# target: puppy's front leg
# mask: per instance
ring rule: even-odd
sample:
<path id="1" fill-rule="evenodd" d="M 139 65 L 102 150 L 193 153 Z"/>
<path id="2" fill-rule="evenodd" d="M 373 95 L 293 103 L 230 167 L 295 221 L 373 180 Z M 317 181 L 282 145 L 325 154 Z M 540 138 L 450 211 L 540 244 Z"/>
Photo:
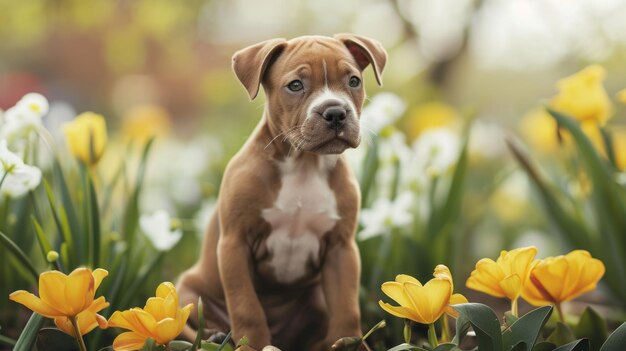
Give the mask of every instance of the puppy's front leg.
<path id="1" fill-rule="evenodd" d="M 218 259 L 219 271 L 225 295 L 233 336 L 235 343 L 244 336 L 248 338 L 250 347 L 260 350 L 265 346 L 270 344 L 271 337 L 264 311 L 259 301 L 252 282 L 250 253 L 246 244 L 238 233 L 223 232 L 218 245 Z"/>
<path id="2" fill-rule="evenodd" d="M 329 327 L 324 347 L 326 350 L 330 350 L 330 346 L 341 337 L 361 335 L 359 302 L 358 297 L 358 290 L 360 282 L 360 260 L 357 247 L 354 241 L 344 237 L 331 248 L 327 255 L 322 274 L 324 294 L 327 302 L 329 317 Z"/>

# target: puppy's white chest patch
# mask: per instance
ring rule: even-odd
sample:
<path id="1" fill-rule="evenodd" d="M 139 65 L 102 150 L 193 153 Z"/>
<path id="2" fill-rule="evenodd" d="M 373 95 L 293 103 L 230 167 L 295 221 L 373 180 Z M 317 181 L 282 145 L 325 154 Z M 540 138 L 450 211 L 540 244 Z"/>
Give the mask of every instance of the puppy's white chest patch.
<path id="1" fill-rule="evenodd" d="M 339 218 L 334 194 L 328 183 L 328 172 L 330 167 L 334 167 L 333 159 L 326 159 L 322 156 L 318 165 L 305 164 L 289 159 L 279 165 L 282 177 L 281 187 L 273 207 L 262 210 L 262 218 L 271 225 L 271 232 L 265 244 L 271 256 L 269 263 L 273 270 L 277 281 L 283 283 L 290 283 L 304 276 L 309 262 L 319 263 L 320 240 L 323 235 L 334 227 Z"/>

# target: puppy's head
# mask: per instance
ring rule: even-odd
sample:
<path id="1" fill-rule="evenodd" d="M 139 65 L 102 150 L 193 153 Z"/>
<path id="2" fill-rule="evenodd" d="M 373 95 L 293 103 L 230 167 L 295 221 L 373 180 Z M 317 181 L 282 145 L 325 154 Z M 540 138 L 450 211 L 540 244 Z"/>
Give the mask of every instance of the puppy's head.
<path id="1" fill-rule="evenodd" d="M 359 119 L 365 95 L 362 79 L 362 71 L 371 63 L 378 85 L 382 84 L 382 74 L 387 58 L 386 52 L 379 42 L 365 37 L 349 34 L 339 34 L 332 37 L 310 36 L 296 38 L 288 41 L 284 39 L 273 39 L 250 46 L 236 53 L 233 57 L 233 70 L 248 92 L 251 100 L 257 96 L 261 84 L 266 92 L 268 124 L 276 137 L 288 141 L 295 149 L 323 154 L 339 154 L 349 147 L 357 147 L 360 142 Z"/>

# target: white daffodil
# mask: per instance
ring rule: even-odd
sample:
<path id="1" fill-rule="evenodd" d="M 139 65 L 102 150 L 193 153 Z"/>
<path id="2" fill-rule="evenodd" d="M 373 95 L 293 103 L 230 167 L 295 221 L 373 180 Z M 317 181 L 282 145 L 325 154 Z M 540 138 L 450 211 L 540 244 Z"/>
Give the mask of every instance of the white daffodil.
<path id="1" fill-rule="evenodd" d="M 392 229 L 402 227 L 413 223 L 413 213 L 411 211 L 415 204 L 415 196 L 412 192 L 406 191 L 398 195 L 394 201 L 384 198 L 380 198 L 376 200 L 371 208 L 364 208 L 361 212 L 360 220 L 363 227 L 358 236 L 360 240 L 364 240 L 387 233 Z"/>
<path id="2" fill-rule="evenodd" d="M 42 123 L 42 117 L 48 113 L 49 105 L 45 97 L 36 93 L 29 93 L 22 98 L 15 106 L 8 109 L 3 115 L 3 122 L 0 131 L 0 137 L 11 141 L 26 137 L 31 132 L 41 127 Z"/>
<path id="3" fill-rule="evenodd" d="M 370 102 L 363 110 L 361 114 L 360 122 L 365 132 L 369 132 L 377 134 L 386 127 L 393 124 L 403 113 L 405 111 L 406 105 L 397 95 L 390 93 L 380 93 L 373 97 Z"/>
<path id="4" fill-rule="evenodd" d="M 41 183 L 42 174 L 39 168 L 25 164 L 20 157 L 12 152 L 8 149 L 6 140 L 0 140 L 0 192 L 4 195 L 13 198 L 18 197 L 37 187 Z"/>
<path id="5" fill-rule="evenodd" d="M 172 229 L 172 222 L 169 214 L 163 210 L 159 211 L 155 212 L 151 215 L 142 215 L 139 220 L 140 227 L 155 248 L 160 251 L 168 251 L 179 242 L 182 237 L 182 229 Z"/>

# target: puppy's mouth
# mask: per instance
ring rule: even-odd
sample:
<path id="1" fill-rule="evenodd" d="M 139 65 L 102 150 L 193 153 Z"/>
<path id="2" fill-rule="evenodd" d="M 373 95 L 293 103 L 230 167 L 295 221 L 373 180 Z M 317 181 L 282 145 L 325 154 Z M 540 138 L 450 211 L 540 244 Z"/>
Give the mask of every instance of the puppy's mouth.
<path id="1" fill-rule="evenodd" d="M 360 136 L 354 134 L 350 135 L 345 131 L 341 130 L 335 132 L 334 135 L 330 133 L 323 137 L 305 144 L 302 149 L 306 151 L 322 154 L 339 154 L 349 148 L 356 148 L 360 143 Z"/>

